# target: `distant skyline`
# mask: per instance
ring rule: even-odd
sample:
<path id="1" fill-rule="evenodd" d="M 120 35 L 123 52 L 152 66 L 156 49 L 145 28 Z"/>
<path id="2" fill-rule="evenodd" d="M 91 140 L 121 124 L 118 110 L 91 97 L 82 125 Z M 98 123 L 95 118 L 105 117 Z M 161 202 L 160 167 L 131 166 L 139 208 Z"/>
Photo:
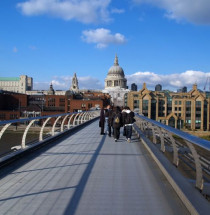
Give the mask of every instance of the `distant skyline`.
<path id="1" fill-rule="evenodd" d="M 51 81 L 55 89 L 67 90 L 70 86 L 73 73 L 77 73 L 80 88 L 103 89 L 105 79 L 109 69 L 113 65 L 115 54 L 119 56 L 119 64 L 124 70 L 128 83 L 129 88 L 132 83 L 136 83 L 141 90 L 143 82 L 147 83 L 148 88 L 154 90 L 155 84 L 161 84 L 164 89 L 175 90 L 187 85 L 189 91 L 195 82 L 202 91 L 208 77 L 210 77 L 210 41 L 210 0 L 204 0 L 155 0 L 82 0 L 78 1 L 72 0 L 0 0 L 0 77 L 17 77 L 21 75 L 27 75 L 34 78 L 34 89 L 48 89 Z"/>

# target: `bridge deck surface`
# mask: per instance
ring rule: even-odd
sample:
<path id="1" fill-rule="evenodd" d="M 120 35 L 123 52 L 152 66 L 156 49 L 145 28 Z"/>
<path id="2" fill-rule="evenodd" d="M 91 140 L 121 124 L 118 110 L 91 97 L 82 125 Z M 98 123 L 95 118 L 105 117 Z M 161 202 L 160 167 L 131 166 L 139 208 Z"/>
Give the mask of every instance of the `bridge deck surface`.
<path id="1" fill-rule="evenodd" d="M 7 167 L 1 171 L 0 190 L 0 214 L 35 214 L 40 215 L 44 214 L 93 215 L 117 215 L 162 214 L 188 214 L 188 212 L 142 144 L 134 136 L 131 143 L 127 143 L 122 135 L 119 141 L 115 143 L 114 140 L 106 135 L 102 136 L 99 133 L 98 122 L 94 122 L 73 135 L 50 147 L 48 146 L 18 161 L 11 166 Z"/>

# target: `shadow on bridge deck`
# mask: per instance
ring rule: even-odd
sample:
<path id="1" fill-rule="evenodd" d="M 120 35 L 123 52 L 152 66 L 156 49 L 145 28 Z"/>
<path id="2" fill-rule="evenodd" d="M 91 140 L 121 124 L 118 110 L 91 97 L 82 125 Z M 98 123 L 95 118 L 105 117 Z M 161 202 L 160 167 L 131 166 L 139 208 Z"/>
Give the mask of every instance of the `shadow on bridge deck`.
<path id="1" fill-rule="evenodd" d="M 1 171 L 0 192 L 0 208 L 1 214 L 60 214 L 73 215 L 84 214 L 89 215 L 100 214 L 115 215 L 164 214 L 188 214 L 186 209 L 173 190 L 144 147 L 135 136 L 131 143 L 128 144 L 122 136 L 117 144 L 111 137 L 99 135 L 98 123 L 94 122 L 73 135 L 66 138 L 58 143 L 46 146 L 38 151 L 32 153 L 16 162 L 10 166 L 6 167 Z"/>

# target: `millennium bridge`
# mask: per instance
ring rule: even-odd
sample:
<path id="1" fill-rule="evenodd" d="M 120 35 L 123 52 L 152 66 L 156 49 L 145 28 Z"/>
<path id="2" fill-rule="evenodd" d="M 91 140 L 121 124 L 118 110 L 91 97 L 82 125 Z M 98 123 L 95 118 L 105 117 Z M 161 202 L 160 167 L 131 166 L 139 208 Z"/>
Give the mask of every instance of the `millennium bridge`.
<path id="1" fill-rule="evenodd" d="M 99 110 L 88 112 L 72 113 L 0 122 L 0 150 L 1 154 L 0 161 L 0 215 L 24 214 L 87 215 L 118 215 L 187 214 L 210 214 L 210 142 L 188 134 L 140 115 L 136 114 L 136 123 L 132 126 L 134 130 L 131 143 L 128 143 L 122 133 L 118 142 L 114 142 L 113 138 L 106 135 L 100 135 L 99 122 Z"/>

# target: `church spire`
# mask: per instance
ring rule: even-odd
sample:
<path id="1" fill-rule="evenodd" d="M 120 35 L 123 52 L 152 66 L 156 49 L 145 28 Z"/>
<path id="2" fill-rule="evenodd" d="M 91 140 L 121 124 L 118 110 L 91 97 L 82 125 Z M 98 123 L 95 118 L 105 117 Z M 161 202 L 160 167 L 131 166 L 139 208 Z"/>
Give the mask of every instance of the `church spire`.
<path id="1" fill-rule="evenodd" d="M 70 89 L 73 91 L 78 91 L 79 90 L 78 81 L 76 74 L 75 72 L 74 75 L 72 79 L 72 84 Z"/>
<path id="2" fill-rule="evenodd" d="M 119 66 L 117 54 L 115 55 L 114 66 Z"/>

